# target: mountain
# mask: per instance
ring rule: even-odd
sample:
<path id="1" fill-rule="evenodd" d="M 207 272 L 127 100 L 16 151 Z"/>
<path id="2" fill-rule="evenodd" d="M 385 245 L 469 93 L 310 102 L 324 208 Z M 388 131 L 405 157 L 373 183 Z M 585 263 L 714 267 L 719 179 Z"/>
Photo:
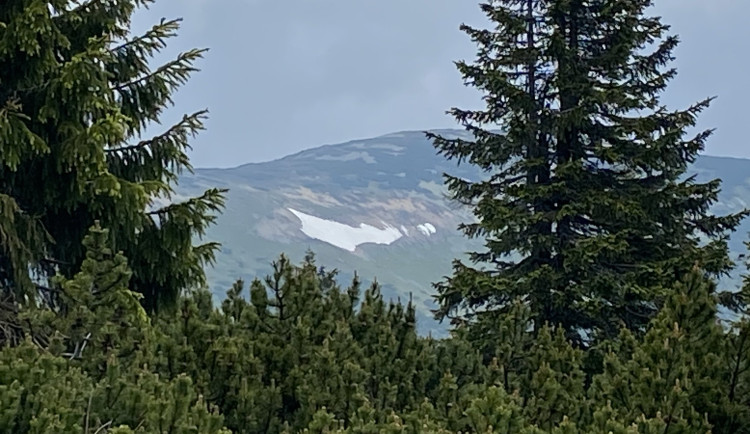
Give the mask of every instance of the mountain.
<path id="1" fill-rule="evenodd" d="M 343 279 L 351 279 L 355 270 L 366 283 L 377 278 L 386 297 L 406 300 L 411 296 L 417 307 L 420 331 L 441 334 L 444 329 L 431 316 L 433 290 L 431 284 L 451 272 L 451 261 L 476 248 L 480 242 L 467 240 L 457 229 L 458 223 L 472 219 L 468 210 L 445 199 L 442 174 L 446 172 L 474 180 L 480 173 L 469 165 L 457 165 L 438 155 L 421 132 L 402 132 L 311 149 L 270 162 L 244 165 L 229 169 L 197 169 L 195 173 L 181 178 L 178 194 L 193 195 L 209 187 L 230 188 L 226 209 L 206 238 L 223 243 L 215 267 L 208 270 L 210 288 L 220 298 L 238 277 L 248 281 L 269 274 L 271 261 L 283 252 L 295 262 L 301 261 L 308 249 L 316 253 L 317 264 L 338 269 Z M 750 198 L 750 160 L 701 156 L 690 170 L 700 182 L 719 177 L 724 180 L 722 193 L 714 211 L 718 213 L 735 212 L 744 208 Z M 735 257 L 744 251 L 743 242 L 750 231 L 750 222 L 745 222 L 729 243 Z M 466 132 L 455 130 L 439 130 L 442 135 L 464 136 Z M 739 277 L 734 275 L 724 283 L 735 288 L 739 285 Z"/>

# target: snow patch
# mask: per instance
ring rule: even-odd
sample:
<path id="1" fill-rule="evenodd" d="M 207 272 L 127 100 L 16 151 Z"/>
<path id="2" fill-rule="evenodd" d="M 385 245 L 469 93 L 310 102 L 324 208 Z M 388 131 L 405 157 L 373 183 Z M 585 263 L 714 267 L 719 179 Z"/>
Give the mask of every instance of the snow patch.
<path id="1" fill-rule="evenodd" d="M 401 225 L 400 228 L 404 235 L 409 236 L 409 232 L 407 228 L 403 225 Z"/>
<path id="2" fill-rule="evenodd" d="M 375 143 L 370 142 L 366 143 L 356 143 L 349 145 L 350 148 L 359 149 L 379 149 L 393 152 L 386 152 L 395 155 L 401 155 L 406 149 L 405 147 L 388 143 Z M 383 136 L 386 137 L 392 137 L 390 136 Z"/>
<path id="3" fill-rule="evenodd" d="M 316 160 L 335 161 L 351 161 L 361 159 L 368 164 L 372 164 L 376 163 L 376 159 L 368 153 L 363 151 L 359 152 L 351 152 L 341 155 L 332 155 L 328 154 L 319 156 L 315 158 Z"/>
<path id="4" fill-rule="evenodd" d="M 357 227 L 353 227 L 342 223 L 324 219 L 310 215 L 304 213 L 290 208 L 286 208 L 291 212 L 302 222 L 301 232 L 310 237 L 327 243 L 351 252 L 355 251 L 357 246 L 367 243 L 382 244 L 389 245 L 403 236 L 401 232 L 396 228 L 384 223 L 383 229 L 362 223 Z"/>
<path id="5" fill-rule="evenodd" d="M 417 226 L 417 229 L 425 235 L 429 236 L 430 235 L 436 233 L 436 229 L 432 224 L 428 223 L 424 223 Z"/>

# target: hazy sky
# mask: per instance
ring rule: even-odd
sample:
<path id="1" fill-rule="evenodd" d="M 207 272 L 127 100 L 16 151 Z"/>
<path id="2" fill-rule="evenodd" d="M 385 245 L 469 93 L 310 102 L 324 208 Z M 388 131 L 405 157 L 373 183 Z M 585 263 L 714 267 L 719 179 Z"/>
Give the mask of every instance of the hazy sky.
<path id="1" fill-rule="evenodd" d="M 193 141 L 192 163 L 198 167 L 224 167 L 273 159 L 311 147 L 406 130 L 457 127 L 445 111 L 454 105 L 463 108 L 478 107 L 480 94 L 464 86 L 452 62 L 459 59 L 472 60 L 476 48 L 458 26 L 463 22 L 479 26 L 485 23 L 476 0 L 160 0 L 148 10 L 137 13 L 135 29 L 144 29 L 162 18 L 185 18 L 179 37 L 173 39 L 165 54 L 170 55 L 195 47 L 211 48 L 195 76 L 177 95 L 175 108 L 169 111 L 164 122 L 205 107 L 211 111 L 206 131 Z M 683 40 L 676 53 L 679 74 L 664 99 L 672 108 L 683 107 L 707 96 L 718 96 L 711 109 L 702 115 L 699 127 L 718 128 L 705 153 L 750 158 L 750 147 L 745 134 L 750 93 L 748 80 L 750 28 L 746 21 L 750 13 L 750 0 L 656 0 L 656 10 Z"/>

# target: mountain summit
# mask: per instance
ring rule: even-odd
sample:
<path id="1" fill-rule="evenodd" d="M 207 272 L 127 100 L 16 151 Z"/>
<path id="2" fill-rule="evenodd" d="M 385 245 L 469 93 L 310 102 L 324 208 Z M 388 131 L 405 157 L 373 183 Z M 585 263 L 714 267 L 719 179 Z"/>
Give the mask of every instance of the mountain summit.
<path id="1" fill-rule="evenodd" d="M 445 171 L 471 180 L 480 173 L 470 165 L 457 165 L 439 156 L 422 132 L 410 131 L 310 149 L 271 162 L 248 164 L 229 169 L 200 169 L 180 180 L 179 193 L 187 195 L 212 187 L 230 188 L 226 211 L 209 231 L 208 238 L 223 244 L 215 267 L 208 272 L 211 289 L 220 298 L 238 277 L 247 281 L 269 274 L 271 261 L 283 252 L 295 262 L 300 261 L 308 249 L 314 251 L 319 265 L 340 269 L 344 278 L 350 277 L 355 270 L 364 281 L 378 280 L 386 297 L 407 299 L 411 296 L 417 307 L 420 331 L 436 331 L 438 326 L 429 313 L 433 307 L 431 283 L 451 273 L 451 261 L 476 247 L 481 242 L 468 240 L 456 229 L 459 223 L 472 218 L 467 209 L 446 199 L 442 175 Z M 722 194 L 713 211 L 724 214 L 740 210 L 747 206 L 744 198 L 750 198 L 750 160 L 718 157 L 701 156 L 689 171 L 700 181 L 722 177 Z M 746 221 L 729 243 L 734 257 L 744 251 L 743 243 L 750 229 Z M 465 132 L 457 130 L 438 130 L 443 135 L 465 136 Z M 732 287 L 739 286 L 735 275 L 725 283 Z"/>

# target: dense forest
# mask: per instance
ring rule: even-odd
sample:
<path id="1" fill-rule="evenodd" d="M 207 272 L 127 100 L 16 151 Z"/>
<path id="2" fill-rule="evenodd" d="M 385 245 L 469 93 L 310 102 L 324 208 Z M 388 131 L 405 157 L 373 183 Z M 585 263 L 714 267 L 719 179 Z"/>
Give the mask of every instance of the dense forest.
<path id="1" fill-rule="evenodd" d="M 475 140 L 428 135 L 441 156 L 482 169 L 485 179 L 469 180 L 445 174 L 452 199 L 473 211 L 476 219 L 459 227 L 467 237 L 482 239 L 486 248 L 455 262 L 453 275 L 435 283 L 436 317 L 451 324 L 450 336 L 438 339 L 416 333 L 414 305 L 384 299 L 377 284 L 363 288 L 358 278 L 344 283 L 311 253 L 298 265 L 282 255 L 252 282 L 237 281 L 218 305 L 206 288 L 205 271 L 220 246 L 202 237 L 223 209 L 227 191 L 216 188 L 179 202 L 171 199 L 181 174 L 191 170 L 189 140 L 202 129 L 207 112 L 199 110 L 150 138 L 144 135 L 159 122 L 174 93 L 194 73 L 205 50 L 193 49 L 157 66 L 151 61 L 178 32 L 180 20 L 162 20 L 141 36 L 130 34 L 131 15 L 154 0 L 7 0 L 0 5 L 0 433 L 217 433 L 644 433 L 750 433 L 750 323 L 747 311 L 750 277 L 741 289 L 719 287 L 719 277 L 741 266 L 730 261 L 726 238 L 748 214 L 716 215 L 709 212 L 721 187 L 720 179 L 702 184 L 684 174 L 709 139 L 711 131 L 691 133 L 710 98 L 680 111 L 666 108 L 658 99 L 676 73 L 670 66 L 678 39 L 659 18 L 649 16 L 650 0 L 491 0 L 481 5 L 493 28 L 461 27 L 478 47 L 474 62 L 455 62 L 466 84 L 483 92 L 486 109 L 448 111 Z"/>

